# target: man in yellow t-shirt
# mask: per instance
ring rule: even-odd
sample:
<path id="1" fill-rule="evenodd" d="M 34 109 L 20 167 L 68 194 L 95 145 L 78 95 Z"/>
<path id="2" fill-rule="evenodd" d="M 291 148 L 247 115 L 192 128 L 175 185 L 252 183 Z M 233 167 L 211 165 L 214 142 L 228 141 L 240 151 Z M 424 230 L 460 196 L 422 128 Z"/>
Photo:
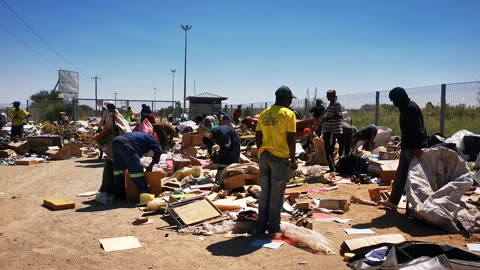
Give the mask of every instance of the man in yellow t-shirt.
<path id="1" fill-rule="evenodd" d="M 295 154 L 295 146 L 296 118 L 294 112 L 288 108 L 295 97 L 287 86 L 282 86 L 275 91 L 276 100 L 274 105 L 266 109 L 260 114 L 256 128 L 256 141 L 258 149 L 259 164 L 261 180 L 261 194 L 259 202 L 259 212 L 256 231 L 257 234 L 264 234 L 267 230 L 272 236 L 280 232 L 280 215 L 282 207 L 286 183 L 289 179 L 289 169 L 297 169 Z"/>
<path id="2" fill-rule="evenodd" d="M 12 120 L 11 133 L 11 140 L 16 140 L 23 137 L 23 120 L 31 115 L 30 114 L 30 113 L 23 109 L 19 107 L 21 103 L 18 101 L 16 101 L 12 103 L 14 107 L 14 108 L 10 110 L 9 115 Z"/>

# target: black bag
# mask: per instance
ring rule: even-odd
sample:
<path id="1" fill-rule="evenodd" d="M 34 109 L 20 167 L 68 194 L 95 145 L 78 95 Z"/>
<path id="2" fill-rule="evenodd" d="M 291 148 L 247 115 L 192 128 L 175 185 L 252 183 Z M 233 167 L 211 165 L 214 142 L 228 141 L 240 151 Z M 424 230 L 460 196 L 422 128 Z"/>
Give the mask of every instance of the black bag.
<path id="1" fill-rule="evenodd" d="M 346 156 L 342 156 L 337 162 L 335 168 L 336 172 L 342 175 L 353 175 L 366 174 L 368 171 L 368 162 L 367 158 L 356 156 L 351 154 Z"/>

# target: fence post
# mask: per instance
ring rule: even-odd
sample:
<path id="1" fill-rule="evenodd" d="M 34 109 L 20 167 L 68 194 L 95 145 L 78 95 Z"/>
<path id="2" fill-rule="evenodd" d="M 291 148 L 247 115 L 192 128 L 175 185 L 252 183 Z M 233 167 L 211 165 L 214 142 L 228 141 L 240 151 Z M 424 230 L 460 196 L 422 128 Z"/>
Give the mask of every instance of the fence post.
<path id="1" fill-rule="evenodd" d="M 72 118 L 74 119 L 72 119 L 75 123 L 77 120 L 77 99 L 74 97 L 72 100 Z"/>
<path id="2" fill-rule="evenodd" d="M 375 126 L 378 126 L 379 124 L 379 115 L 380 111 L 379 113 L 380 107 L 380 92 L 378 91 L 376 91 L 376 98 L 375 115 Z"/>
<path id="3" fill-rule="evenodd" d="M 305 118 L 309 118 L 311 117 L 307 117 L 308 113 L 308 100 L 306 97 L 304 100 L 304 114 Z"/>
<path id="4" fill-rule="evenodd" d="M 445 134 L 445 123 L 446 105 L 446 84 L 442 84 L 441 87 L 441 95 L 440 114 L 440 131 L 439 129 L 440 134 Z"/>

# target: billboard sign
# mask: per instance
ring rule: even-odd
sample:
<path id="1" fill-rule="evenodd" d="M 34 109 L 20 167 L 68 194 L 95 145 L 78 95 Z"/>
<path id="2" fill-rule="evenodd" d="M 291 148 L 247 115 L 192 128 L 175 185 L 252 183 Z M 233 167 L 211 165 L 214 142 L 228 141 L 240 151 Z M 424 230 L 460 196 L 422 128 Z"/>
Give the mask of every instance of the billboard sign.
<path id="1" fill-rule="evenodd" d="M 59 70 L 59 77 L 58 92 L 63 93 L 78 94 L 79 90 L 79 73 L 74 71 Z"/>

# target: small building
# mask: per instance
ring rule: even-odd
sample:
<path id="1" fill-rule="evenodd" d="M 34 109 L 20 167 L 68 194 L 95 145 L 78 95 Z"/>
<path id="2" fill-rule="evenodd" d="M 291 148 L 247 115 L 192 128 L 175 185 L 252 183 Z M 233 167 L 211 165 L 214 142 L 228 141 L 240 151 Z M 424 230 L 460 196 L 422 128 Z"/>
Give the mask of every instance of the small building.
<path id="1" fill-rule="evenodd" d="M 194 96 L 189 96 L 185 99 L 189 101 L 189 114 L 190 120 L 197 116 L 205 114 L 210 115 L 214 114 L 222 109 L 222 101 L 229 98 L 217 95 L 208 92 L 204 92 Z"/>

